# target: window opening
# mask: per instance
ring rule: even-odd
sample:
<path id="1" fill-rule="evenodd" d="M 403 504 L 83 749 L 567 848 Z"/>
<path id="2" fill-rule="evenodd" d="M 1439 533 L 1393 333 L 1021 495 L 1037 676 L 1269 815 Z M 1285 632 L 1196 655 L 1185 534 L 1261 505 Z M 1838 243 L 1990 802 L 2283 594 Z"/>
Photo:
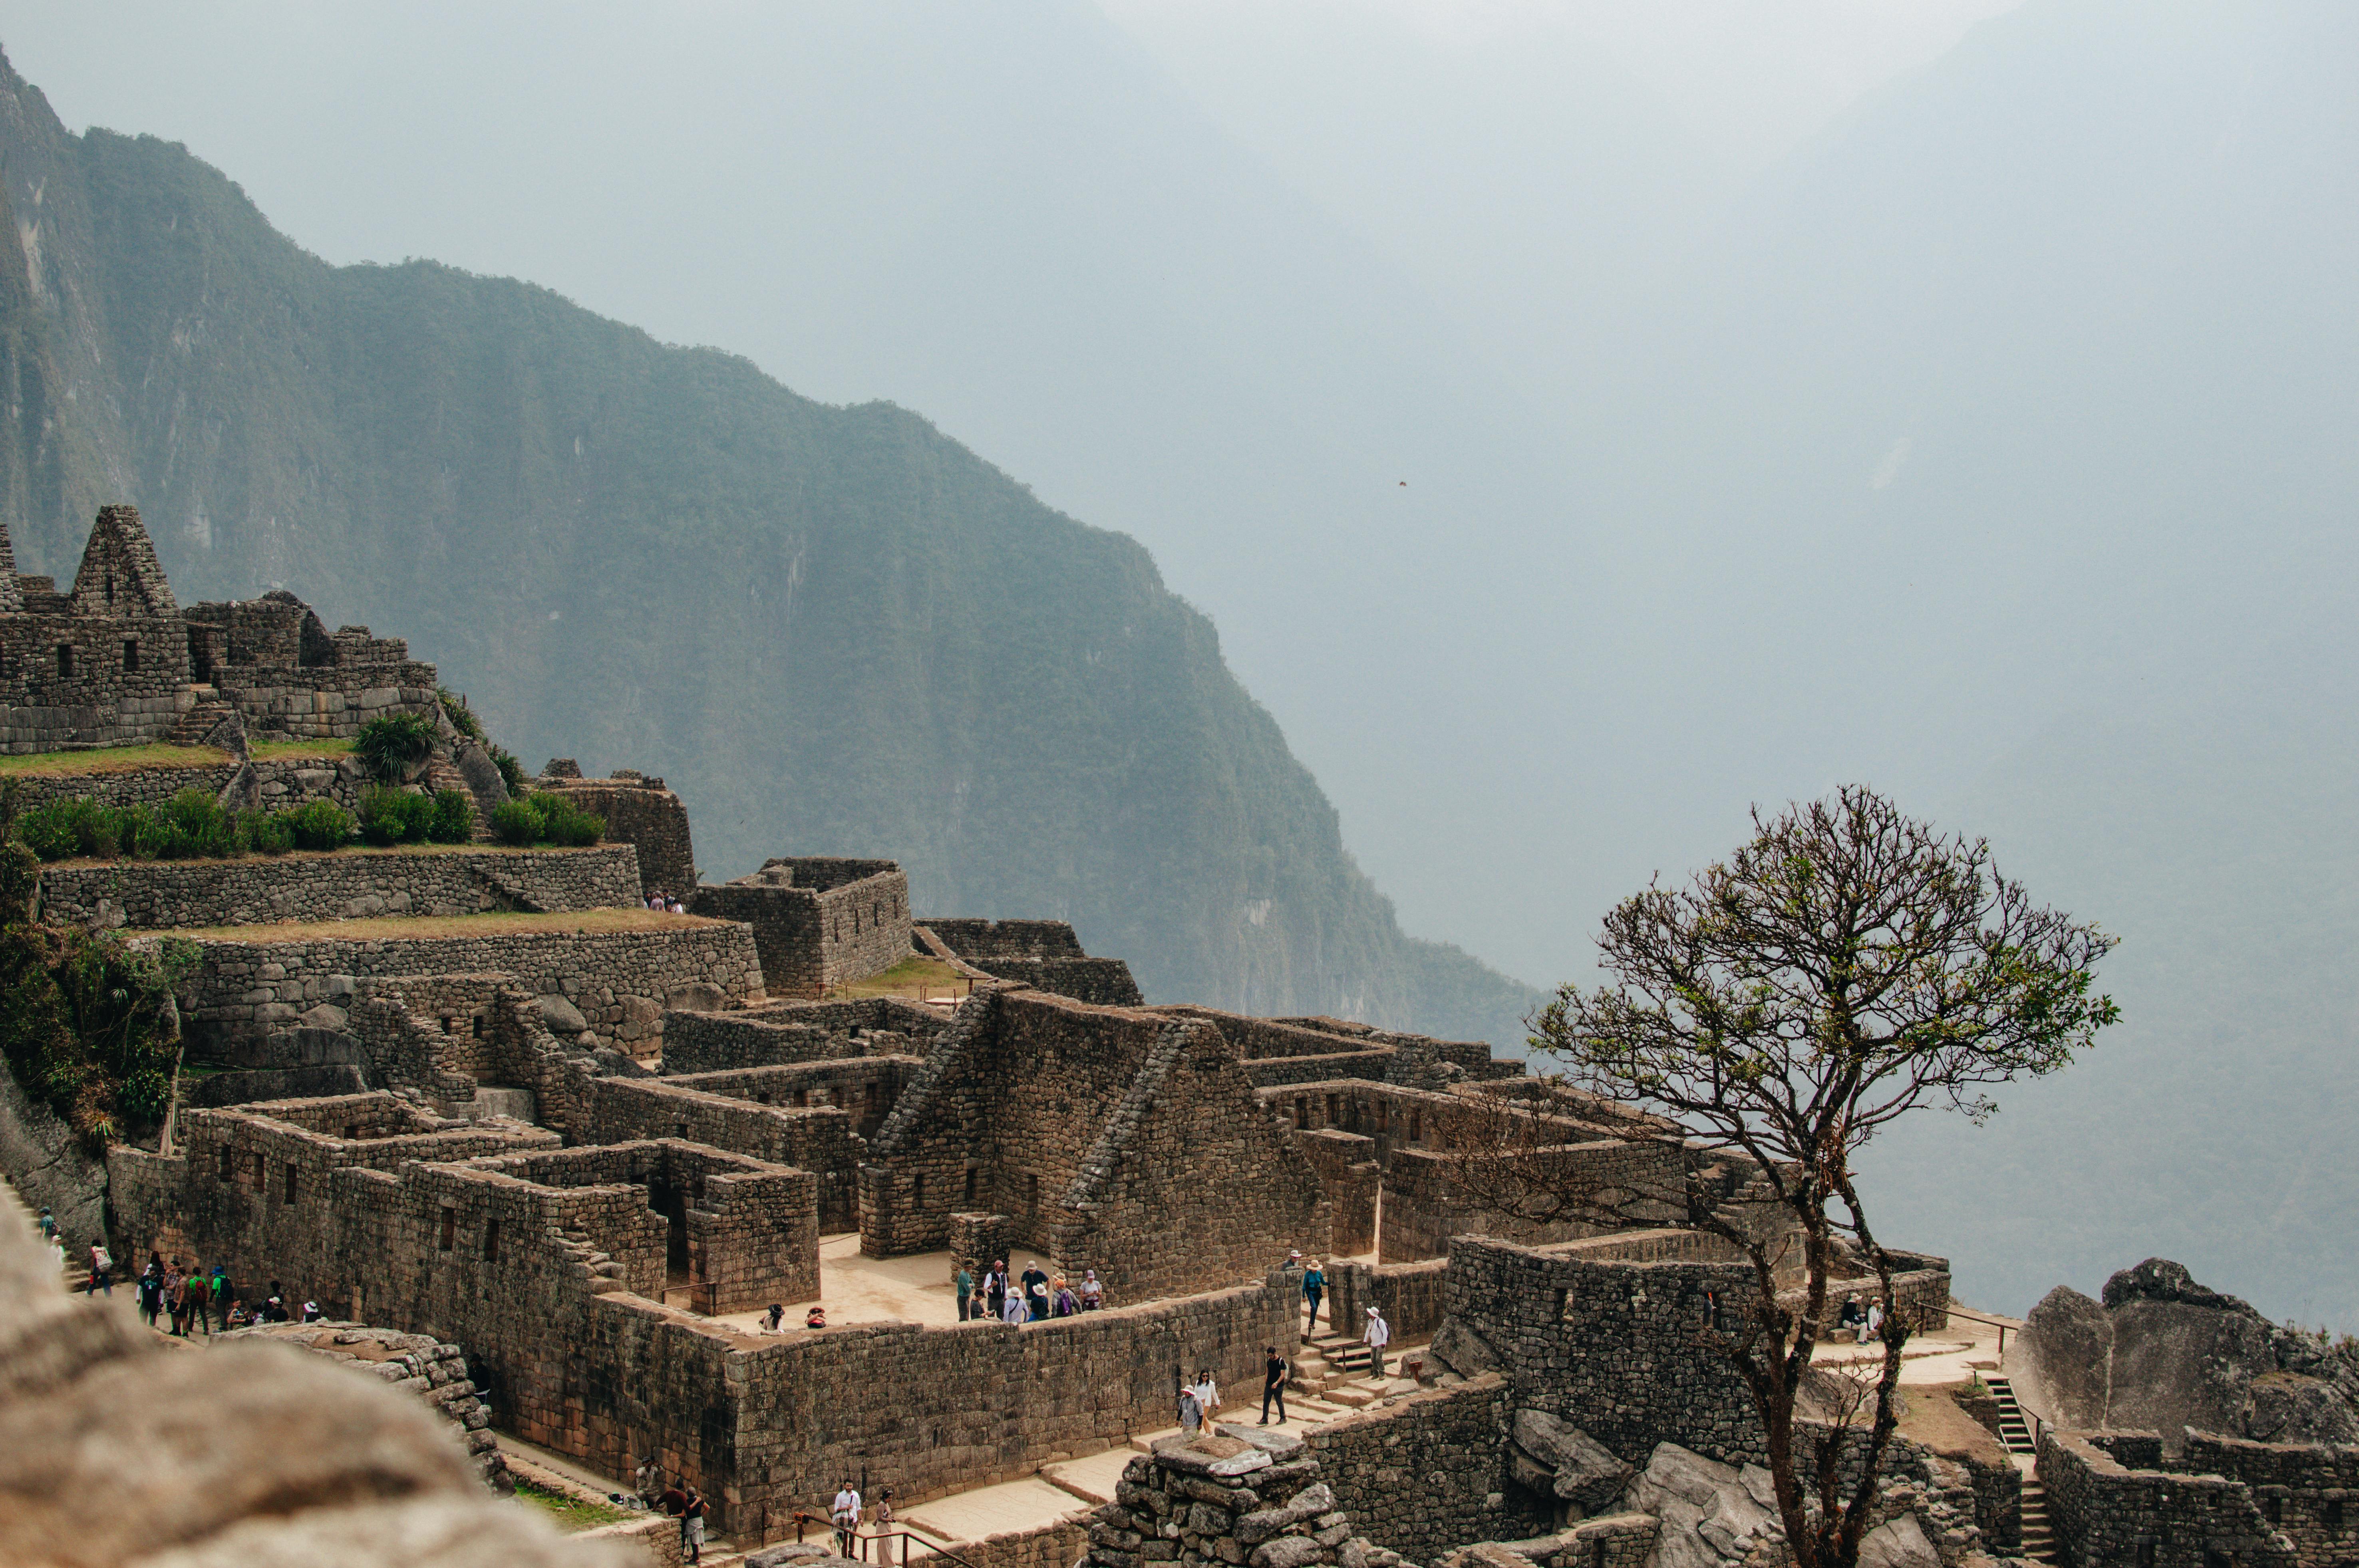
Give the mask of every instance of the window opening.
<path id="1" fill-rule="evenodd" d="M 963 1201 L 971 1207 L 976 1197 L 977 1171 L 970 1165 L 964 1173 L 963 1194 Z"/>
<path id="2" fill-rule="evenodd" d="M 495 1217 L 486 1219 L 484 1240 L 484 1260 L 494 1263 L 499 1260 L 499 1222 Z"/>
<path id="3" fill-rule="evenodd" d="M 224 1147 L 219 1152 L 219 1179 L 224 1182 L 232 1181 L 234 1174 L 234 1154 L 231 1149 Z"/>
<path id="4" fill-rule="evenodd" d="M 74 673 L 73 665 L 73 650 L 71 645 L 61 644 L 56 649 L 57 658 L 58 675 L 60 678 L 71 678 Z"/>
<path id="5" fill-rule="evenodd" d="M 297 1166 L 291 1161 L 286 1167 L 284 1174 L 284 1203 L 292 1204 L 297 1201 L 299 1178 Z"/>
<path id="6" fill-rule="evenodd" d="M 138 640 L 126 638 L 123 643 L 123 668 L 125 672 L 136 673 L 140 669 Z"/>
<path id="7" fill-rule="evenodd" d="M 454 1208 L 443 1206 L 440 1211 L 440 1234 L 439 1249 L 445 1252 L 454 1250 L 456 1227 Z"/>

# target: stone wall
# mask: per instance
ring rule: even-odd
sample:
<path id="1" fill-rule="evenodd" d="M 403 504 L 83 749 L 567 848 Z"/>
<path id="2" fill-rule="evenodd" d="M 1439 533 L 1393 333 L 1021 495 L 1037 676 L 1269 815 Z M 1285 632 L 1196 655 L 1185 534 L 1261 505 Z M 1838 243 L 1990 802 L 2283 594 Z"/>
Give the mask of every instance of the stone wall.
<path id="1" fill-rule="evenodd" d="M 768 860 L 760 871 L 719 886 L 696 888 L 686 901 L 691 914 L 744 923 L 752 928 L 767 988 L 779 996 L 820 997 L 830 989 L 884 971 L 908 958 L 912 953 L 906 876 L 893 862 L 804 858 Z"/>
<path id="2" fill-rule="evenodd" d="M 281 737 L 303 740 L 353 739 L 369 721 L 396 713 L 412 713 L 431 719 L 440 715 L 437 672 L 432 665 L 405 660 L 356 665 L 289 668 L 282 666 L 218 666 L 213 672 L 213 684 L 237 706 L 249 733 L 258 740 Z"/>
<path id="3" fill-rule="evenodd" d="M 2226 1562 L 2250 1568 L 2293 1568 L 2297 1559 L 2292 1544 L 2266 1519 L 2245 1482 L 2220 1476 L 2176 1474 L 2151 1467 L 2162 1447 L 2156 1434 L 2114 1433 L 2103 1438 L 2046 1427 L 2039 1437 L 2037 1467 L 2062 1562 L 2070 1568 L 2213 1568 Z M 2126 1462 L 2105 1450 L 2108 1441 L 2124 1444 Z"/>
<path id="4" fill-rule="evenodd" d="M 1380 1409 L 1347 1416 L 1306 1433 L 1308 1447 L 1332 1487 L 1336 1501 L 1370 1541 L 1418 1563 L 1433 1563 L 1447 1550 L 1472 1542 L 1532 1535 L 1549 1527 L 1549 1519 L 1526 1513 L 1509 1502 L 1503 1438 L 1512 1409 L 1511 1390 L 1504 1378 L 1488 1374 L 1456 1387 L 1419 1392 Z"/>
<path id="5" fill-rule="evenodd" d="M 805 1108 L 835 1107 L 849 1119 L 853 1132 L 863 1139 L 874 1138 L 896 1104 L 902 1088 L 923 1065 L 919 1057 L 895 1054 L 865 1056 L 666 1076 L 664 1082 L 735 1099 L 751 1100 L 762 1105 Z"/>
<path id="6" fill-rule="evenodd" d="M 1329 1249 L 1341 1254 L 1353 1255 L 1375 1250 L 1378 1196 L 1384 1173 L 1375 1160 L 1373 1139 L 1330 1129 L 1297 1134 L 1292 1142 L 1317 1171 L 1332 1209 Z"/>
<path id="7" fill-rule="evenodd" d="M 1460 1155 L 1418 1148 L 1395 1149 L 1386 1165 L 1379 1253 L 1386 1260 L 1403 1261 L 1445 1254 L 1454 1235 L 1481 1234 L 1535 1244 L 1578 1238 L 1594 1232 L 1596 1227 L 1573 1219 L 1541 1224 L 1497 1210 L 1465 1193 L 1457 1176 Z M 1662 1195 L 1655 1211 L 1666 1222 L 1680 1216 L 1674 1199 L 1682 1192 L 1690 1154 L 1672 1143 L 1609 1141 L 1539 1151 L 1533 1157 L 1549 1164 L 1551 1190 L 1571 1195 L 1610 1192 Z"/>
<path id="8" fill-rule="evenodd" d="M 241 763 L 228 762 L 180 767 L 123 768 L 82 773 L 27 775 L 17 780 L 21 810 L 59 799 L 86 798 L 112 806 L 159 806 L 181 791 L 194 788 L 216 797 L 240 774 Z M 352 757 L 283 756 L 255 760 L 250 763 L 261 806 L 272 810 L 300 806 L 314 798 L 326 798 L 348 810 L 355 810 L 367 781 L 359 762 Z M 93 766 L 105 761 L 103 752 L 92 759 Z"/>
<path id="9" fill-rule="evenodd" d="M 589 1081 L 590 1107 L 586 1142 L 607 1144 L 662 1138 L 683 1140 L 808 1172 L 815 1180 L 818 1233 L 829 1234 L 856 1230 L 855 1177 L 865 1145 L 853 1130 L 852 1119 L 842 1108 L 799 1108 L 701 1091 L 669 1080 L 599 1077 Z"/>
<path id="10" fill-rule="evenodd" d="M 1144 998 L 1125 960 L 1099 957 L 967 957 L 966 962 L 994 977 L 1097 1005 L 1140 1007 Z"/>
<path id="11" fill-rule="evenodd" d="M 1329 1251 L 1330 1217 L 1317 1172 L 1257 1103 L 1227 1042 L 1208 1024 L 1143 1011 L 1093 1008 L 1034 991 L 976 995 L 929 1053 L 875 1141 L 860 1184 L 863 1250 L 882 1257 L 945 1247 L 952 1213 L 987 1211 L 1011 1216 L 1011 1242 L 1040 1253 L 1071 1279 L 1093 1267 L 1116 1300 L 1133 1300 L 1224 1279 L 1253 1278 L 1289 1247 Z"/>
<path id="12" fill-rule="evenodd" d="M 686 805 L 658 779 L 624 769 L 606 781 L 549 776 L 535 781 L 535 787 L 560 789 L 576 806 L 604 817 L 608 840 L 636 847 L 643 897 L 657 892 L 686 902 L 699 880 Z"/>
<path id="13" fill-rule="evenodd" d="M 946 946 L 971 963 L 984 958 L 1078 958 L 1087 956 L 1071 925 L 1063 921 L 1018 919 L 1000 921 L 958 917 L 926 917 L 922 922 Z"/>
<path id="14" fill-rule="evenodd" d="M 761 997 L 759 968 L 750 936 L 741 926 L 683 919 L 653 929 L 603 932 L 538 930 L 448 937 L 369 936 L 364 925 L 348 937 L 271 941 L 262 935 L 201 939 L 202 967 L 179 990 L 179 1006 L 194 1040 L 209 1048 L 235 1038 L 282 1030 L 313 1004 L 353 994 L 358 979 L 478 972 L 508 973 L 527 992 L 569 999 L 599 1041 L 626 1044 L 622 1030 L 659 1036 L 666 1000 L 690 987 L 708 987 L 723 998 Z"/>
<path id="15" fill-rule="evenodd" d="M 1538 1409 L 1578 1426 L 1625 1462 L 1642 1466 L 1658 1443 L 1672 1442 L 1728 1464 L 1766 1463 L 1765 1440 L 1749 1393 L 1727 1362 L 1708 1352 L 1699 1339 L 1714 1295 L 1725 1320 L 1757 1294 L 1751 1267 L 1734 1262 L 1593 1260 L 1579 1255 L 1580 1244 L 1534 1249 L 1473 1235 L 1453 1241 L 1444 1279 L 1449 1318 L 1436 1342 L 1461 1372 L 1478 1370 L 1454 1336 L 1470 1335 L 1513 1387 L 1515 1409 Z"/>
<path id="16" fill-rule="evenodd" d="M 1376 1307 L 1391 1328 L 1396 1345 L 1422 1340 L 1435 1335 L 1448 1313 L 1447 1258 L 1402 1264 L 1376 1266 L 1355 1262 L 1332 1265 L 1323 1271 L 1328 1279 L 1332 1324 L 1358 1325 L 1370 1305 Z"/>
<path id="17" fill-rule="evenodd" d="M 637 905 L 638 869 L 630 845 L 603 845 L 592 848 L 525 850 L 472 847 L 447 849 L 361 849 L 221 860 L 123 861 L 52 864 L 42 872 L 44 913 L 49 918 L 133 929 L 204 927 L 367 918 L 390 914 L 460 915 L 498 909 L 559 912 Z"/>
<path id="18" fill-rule="evenodd" d="M 9 1065 L 0 1062 L 0 1176 L 14 1185 L 30 1210 L 49 1209 L 62 1235 L 79 1245 L 97 1237 L 104 1227 L 107 1189 L 105 1163 L 84 1148 L 70 1125 L 23 1089 Z"/>
<path id="19" fill-rule="evenodd" d="M 1249 1058 L 1245 1062 L 1249 1076 L 1257 1087 L 1305 1085 L 1343 1079 L 1381 1080 L 1396 1060 L 1397 1053 L 1389 1049 L 1315 1055 L 1288 1055 Z M 1281 1096 L 1277 1103 L 1290 1104 L 1290 1100 Z"/>
<path id="20" fill-rule="evenodd" d="M 2169 1467 L 2194 1475 L 2219 1475 L 2245 1484 L 2270 1529 L 2288 1542 L 2302 1568 L 2351 1562 L 2359 1541 L 2359 1444 L 2268 1444 L 2188 1430 L 2182 1454 Z"/>
<path id="21" fill-rule="evenodd" d="M 920 1054 L 951 1025 L 949 1011 L 892 997 L 819 1003 L 792 1002 L 723 1013 L 691 1009 L 669 1012 L 664 1019 L 665 1066 L 669 1073 L 686 1074 L 773 1065 L 869 1054 Z"/>

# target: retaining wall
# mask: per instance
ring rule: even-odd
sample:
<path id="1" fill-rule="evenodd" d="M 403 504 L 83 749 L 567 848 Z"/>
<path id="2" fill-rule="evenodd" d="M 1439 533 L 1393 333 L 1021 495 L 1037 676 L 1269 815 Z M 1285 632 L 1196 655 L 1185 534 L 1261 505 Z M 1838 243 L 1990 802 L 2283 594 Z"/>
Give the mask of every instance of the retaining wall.
<path id="1" fill-rule="evenodd" d="M 638 905 L 638 877 L 634 849 L 625 843 L 575 849 L 362 849 L 216 860 L 74 862 L 50 865 L 42 873 L 45 914 L 94 925 L 139 929 L 223 926 L 366 918 L 390 914 L 452 915 L 503 909 L 561 912 Z"/>

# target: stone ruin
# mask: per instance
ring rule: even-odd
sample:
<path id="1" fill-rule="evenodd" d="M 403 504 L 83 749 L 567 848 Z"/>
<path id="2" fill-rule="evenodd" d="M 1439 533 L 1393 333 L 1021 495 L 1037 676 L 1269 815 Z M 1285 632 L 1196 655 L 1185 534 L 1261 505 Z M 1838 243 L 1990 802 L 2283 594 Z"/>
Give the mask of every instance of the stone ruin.
<path id="1" fill-rule="evenodd" d="M 893 861 L 788 855 L 729 883 L 701 881 L 686 805 L 658 778 L 552 760 L 535 783 L 608 818 L 600 848 L 49 868 L 51 914 L 146 939 L 200 926 L 201 963 L 177 999 L 192 1065 L 165 1139 L 69 1160 L 11 1080 L 0 1081 L 0 1164 L 35 1200 L 110 1230 L 117 1256 L 193 1255 L 320 1303 L 340 1321 L 294 1336 L 426 1398 L 482 1456 L 499 1430 L 621 1480 L 647 1455 L 708 1493 L 718 1531 L 801 1561 L 791 1539 L 853 1456 L 908 1505 L 1123 1445 L 1147 1445 L 1092 1523 L 970 1548 L 973 1568 L 1249 1564 L 1254 1568 L 1773 1568 L 1784 1547 L 1762 1492 L 1763 1438 L 1744 1388 L 1696 1339 L 1702 1314 L 1749 1300 L 1750 1268 L 1682 1217 L 1692 1185 L 1749 1215 L 1761 1173 L 1632 1111 L 1534 1079 L 1488 1049 L 1325 1016 L 1262 1019 L 1143 998 L 1123 960 L 1090 955 L 1063 922 L 916 917 Z M 362 781 L 344 766 L 255 762 L 245 735 L 339 736 L 388 708 L 441 715 L 431 668 L 358 627 L 330 633 L 291 595 L 180 611 L 128 508 L 102 514 L 72 593 L 0 576 L 0 733 L 16 751 L 165 738 L 221 744 L 233 760 L 40 780 L 41 791 L 154 800 L 196 784 L 241 798 L 352 800 Z M 2248 1380 L 2238 1411 L 2165 1454 L 2136 1433 L 2050 1428 L 2039 1454 L 2064 1543 L 2079 1568 L 2275 1568 L 2343 1561 L 2352 1454 L 2319 1396 L 2284 1386 L 2299 1348 L 2260 1336 L 2277 1359 Z M 1013 1254 L 1107 1282 L 1108 1310 L 1027 1325 L 888 1316 L 822 1331 L 756 1332 L 753 1309 L 829 1299 L 831 1266 L 855 1256 L 948 1271 Z M 1992 1438 L 1941 1449 L 1902 1442 L 1879 1500 L 1874 1568 L 1966 1568 L 2021 1548 L 2022 1476 Z M 1536 1226 L 1484 1206 L 1462 1174 L 1505 1119 L 1538 1132 L 1560 1184 L 1624 1195 L 1625 1228 Z M 1249 1390 L 1274 1345 L 1322 1416 L 1298 1435 L 1231 1425 L 1193 1444 L 1157 1444 L 1184 1367 Z M 1947 1264 L 1904 1255 L 1900 1309 L 1913 1329 L 1939 1333 L 1950 1314 Z M 1391 1324 L 1404 1379 L 1363 1377 L 1344 1335 L 1373 1306 Z M 959 975 L 961 996 L 857 994 L 913 957 Z M 1327 1260 L 1332 1325 L 1306 1335 L 1295 1251 Z M 519 919 L 471 935 L 386 927 L 391 916 L 500 912 Z M 484 759 L 443 732 L 431 765 L 478 789 Z M 2108 1294 L 2106 1334 L 2127 1345 L 2142 1308 Z M 242 1530 L 234 1499 L 190 1529 Z M 228 1346 L 177 1364 L 243 1364 L 248 1348 Z M 2057 1309 L 2078 1339 L 2102 1337 L 2085 1311 Z M 659 891 L 691 913 L 654 917 L 641 901 Z"/>

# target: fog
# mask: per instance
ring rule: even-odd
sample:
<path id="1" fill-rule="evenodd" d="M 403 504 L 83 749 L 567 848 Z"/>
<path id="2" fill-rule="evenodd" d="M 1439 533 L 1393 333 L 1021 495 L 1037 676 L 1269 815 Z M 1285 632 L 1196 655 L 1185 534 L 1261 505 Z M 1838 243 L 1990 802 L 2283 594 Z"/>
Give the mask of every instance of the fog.
<path id="1" fill-rule="evenodd" d="M 2007 1309 L 2161 1252 L 2272 1313 L 2359 1328 L 2359 1276 L 2338 1211 L 2359 1173 L 2344 1118 L 2356 1095 L 2350 592 L 2359 427 L 2359 18 L 2328 0 L 1995 0 L 1423 4 L 1125 0 L 1002 7 L 865 1 L 780 7 L 255 5 L 27 9 L 4 42 L 67 121 L 176 138 L 241 181 L 276 224 L 333 262 L 421 255 L 535 280 L 669 340 L 728 347 L 810 396 L 914 407 L 1075 515 L 1144 540 L 1337 802 L 1349 844 L 1417 934 L 1449 939 L 1536 984 L 1585 979 L 1596 919 L 1615 897 L 1730 849 L 1748 806 L 1867 779 L 1949 827 L 1989 835 L 2007 871 L 2126 939 L 2104 977 L 2130 1020 L 2071 1074 L 2011 1093 L 1987 1132 L 1930 1118 L 1877 1152 L 1890 1236 L 1958 1257 L 1961 1293 Z"/>

